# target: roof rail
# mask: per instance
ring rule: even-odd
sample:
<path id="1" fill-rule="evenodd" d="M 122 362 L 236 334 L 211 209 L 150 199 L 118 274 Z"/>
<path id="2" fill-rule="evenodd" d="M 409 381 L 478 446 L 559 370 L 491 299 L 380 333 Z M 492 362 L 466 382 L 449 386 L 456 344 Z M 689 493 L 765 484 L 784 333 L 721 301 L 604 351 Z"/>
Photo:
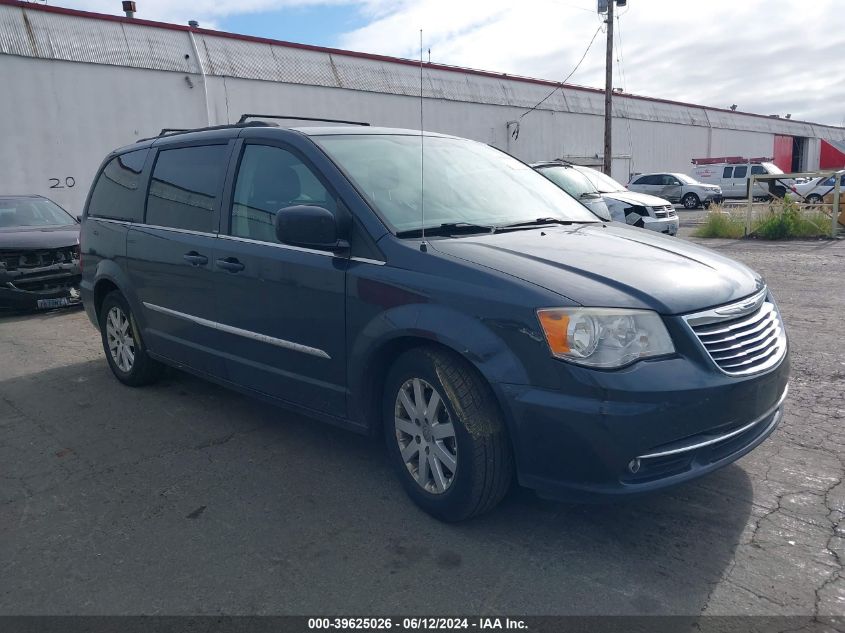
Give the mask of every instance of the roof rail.
<path id="1" fill-rule="evenodd" d="M 263 118 L 287 120 L 310 121 L 320 122 L 337 123 L 361 126 L 370 126 L 370 123 L 357 121 L 332 119 L 309 117 L 266 114 L 243 114 L 238 121 L 239 125 L 245 123 L 247 119 L 254 118 Z"/>
<path id="2" fill-rule="evenodd" d="M 247 122 L 240 122 L 232 124 L 225 124 L 196 128 L 185 129 L 179 128 L 163 128 L 158 135 L 137 140 L 138 143 L 166 136 L 170 137 L 176 135 L 197 132 L 248 127 L 278 127 L 278 124 L 259 121 Z"/>

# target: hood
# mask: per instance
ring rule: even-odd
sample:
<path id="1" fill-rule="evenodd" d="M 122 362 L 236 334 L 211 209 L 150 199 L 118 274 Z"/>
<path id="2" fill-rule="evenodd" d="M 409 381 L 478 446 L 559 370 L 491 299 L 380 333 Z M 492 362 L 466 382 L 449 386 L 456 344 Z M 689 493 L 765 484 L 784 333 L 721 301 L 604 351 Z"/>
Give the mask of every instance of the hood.
<path id="1" fill-rule="evenodd" d="M 745 266 L 711 251 L 678 239 L 615 223 L 606 225 L 590 224 L 538 229 L 430 241 L 430 247 L 440 252 L 505 273 L 545 288 L 581 305 L 603 307 L 620 307 L 655 310 L 662 314 L 683 314 L 741 299 L 762 288 L 764 284 L 759 275 Z"/>
<path id="2" fill-rule="evenodd" d="M 0 228 L 0 249 L 45 249 L 60 248 L 79 244 L 79 224 L 63 226 L 39 227 L 20 227 Z"/>
<path id="3" fill-rule="evenodd" d="M 618 191 L 620 192 L 602 193 L 602 197 L 610 198 L 624 203 L 628 205 L 637 206 L 656 206 L 660 207 L 673 205 L 670 201 L 644 193 L 628 191 Z"/>

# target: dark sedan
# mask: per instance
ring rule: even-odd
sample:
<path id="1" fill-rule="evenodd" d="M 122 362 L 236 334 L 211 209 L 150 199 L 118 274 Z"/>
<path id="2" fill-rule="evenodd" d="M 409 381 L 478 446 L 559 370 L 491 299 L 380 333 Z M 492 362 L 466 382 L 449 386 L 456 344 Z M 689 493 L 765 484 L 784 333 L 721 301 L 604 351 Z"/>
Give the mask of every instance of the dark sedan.
<path id="1" fill-rule="evenodd" d="M 17 310 L 50 309 L 80 304 L 79 286 L 81 274 L 79 255 L 79 222 L 65 210 L 47 198 L 33 196 L 0 196 L 0 309 Z"/>

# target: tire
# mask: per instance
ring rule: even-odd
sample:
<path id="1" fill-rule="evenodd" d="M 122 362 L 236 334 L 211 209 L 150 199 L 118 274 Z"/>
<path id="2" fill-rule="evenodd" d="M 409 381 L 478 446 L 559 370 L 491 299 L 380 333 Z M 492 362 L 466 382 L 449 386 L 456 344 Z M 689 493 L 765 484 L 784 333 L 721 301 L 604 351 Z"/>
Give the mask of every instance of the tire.
<path id="1" fill-rule="evenodd" d="M 470 364 L 456 355 L 431 347 L 422 347 L 407 351 L 398 358 L 389 371 L 383 395 L 383 424 L 388 455 L 406 492 L 419 507 L 440 520 L 456 522 L 487 512 L 497 505 L 510 488 L 514 473 L 513 457 L 504 421 L 489 386 Z M 434 411 L 427 411 L 434 400 Z"/>
<path id="2" fill-rule="evenodd" d="M 810 194 L 806 199 L 807 203 L 817 205 L 822 203 L 822 197 L 816 194 Z"/>
<path id="3" fill-rule="evenodd" d="M 699 197 L 693 193 L 689 193 L 684 195 L 682 199 L 682 203 L 685 209 L 695 209 L 699 207 L 701 203 Z"/>
<path id="4" fill-rule="evenodd" d="M 136 322 L 125 298 L 117 291 L 112 291 L 104 298 L 99 314 L 101 337 L 106 359 L 115 377 L 124 384 L 135 387 L 149 384 L 159 379 L 163 372 L 165 366 L 148 356 L 141 341 Z"/>

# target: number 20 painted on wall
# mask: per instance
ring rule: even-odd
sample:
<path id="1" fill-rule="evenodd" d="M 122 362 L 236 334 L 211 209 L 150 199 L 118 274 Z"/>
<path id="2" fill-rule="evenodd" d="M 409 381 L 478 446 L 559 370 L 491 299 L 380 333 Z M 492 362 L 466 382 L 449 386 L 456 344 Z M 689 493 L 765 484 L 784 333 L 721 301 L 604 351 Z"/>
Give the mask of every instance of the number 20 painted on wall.
<path id="1" fill-rule="evenodd" d="M 51 181 L 50 189 L 70 188 L 74 187 L 76 183 L 74 178 L 69 176 L 64 179 L 64 184 L 62 184 L 62 180 L 59 178 L 49 178 L 50 183 Z"/>

